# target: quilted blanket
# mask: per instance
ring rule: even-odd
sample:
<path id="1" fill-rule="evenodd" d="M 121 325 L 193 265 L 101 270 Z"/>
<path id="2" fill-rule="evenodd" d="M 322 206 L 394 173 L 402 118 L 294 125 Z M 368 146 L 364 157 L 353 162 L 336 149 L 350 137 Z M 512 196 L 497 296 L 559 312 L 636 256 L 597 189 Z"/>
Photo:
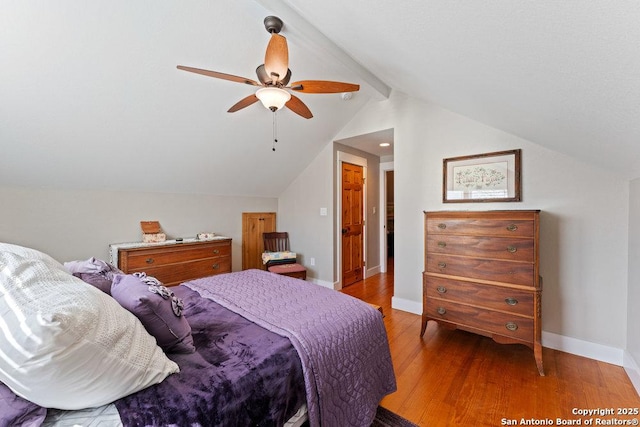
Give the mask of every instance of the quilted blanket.
<path id="1" fill-rule="evenodd" d="M 379 401 L 387 394 L 397 390 L 385 328 L 380 313 L 369 305 L 350 296 L 304 281 L 259 270 L 247 270 L 242 272 L 213 276 L 188 282 L 184 285 L 270 331 L 289 338 L 298 353 L 303 368 L 310 427 L 329 426 L 371 426 Z"/>

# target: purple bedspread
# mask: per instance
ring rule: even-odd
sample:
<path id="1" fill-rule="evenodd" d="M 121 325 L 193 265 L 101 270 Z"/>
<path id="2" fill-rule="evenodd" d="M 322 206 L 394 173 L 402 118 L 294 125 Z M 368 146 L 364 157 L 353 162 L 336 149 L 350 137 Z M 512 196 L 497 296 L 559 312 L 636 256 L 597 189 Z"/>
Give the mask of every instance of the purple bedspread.
<path id="1" fill-rule="evenodd" d="M 179 365 L 182 372 L 168 377 L 162 382 L 115 402 L 124 427 L 161 426 L 191 427 L 196 426 L 279 426 L 290 418 L 305 401 L 304 383 L 300 360 L 289 339 L 270 332 L 208 299 L 202 297 L 195 291 L 182 286 L 171 288 L 184 302 L 183 313 L 190 323 L 197 353 L 167 355 Z"/>
<path id="2" fill-rule="evenodd" d="M 309 420 L 312 427 L 370 426 L 380 400 L 387 394 L 397 390 L 385 328 L 380 313 L 369 305 L 347 295 L 304 281 L 257 270 L 247 270 L 241 272 L 214 276 L 187 282 L 183 285 L 196 291 L 268 330 L 289 338 L 298 352 L 304 373 Z"/>
<path id="3" fill-rule="evenodd" d="M 15 395 L 11 389 L 0 381 L 0 427 L 33 426 L 37 426 L 41 425 L 47 413 L 47 410 L 19 396 Z"/>

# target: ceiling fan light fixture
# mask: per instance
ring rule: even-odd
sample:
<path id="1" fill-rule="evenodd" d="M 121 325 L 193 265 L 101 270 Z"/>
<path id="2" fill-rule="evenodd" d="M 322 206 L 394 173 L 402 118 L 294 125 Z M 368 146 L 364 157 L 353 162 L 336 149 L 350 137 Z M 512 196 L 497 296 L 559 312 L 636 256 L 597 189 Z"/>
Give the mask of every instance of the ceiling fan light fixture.
<path id="1" fill-rule="evenodd" d="M 257 91 L 255 95 L 262 103 L 266 108 L 274 112 L 284 107 L 287 102 L 291 99 L 291 94 L 285 90 L 279 88 L 273 87 L 263 87 Z"/>

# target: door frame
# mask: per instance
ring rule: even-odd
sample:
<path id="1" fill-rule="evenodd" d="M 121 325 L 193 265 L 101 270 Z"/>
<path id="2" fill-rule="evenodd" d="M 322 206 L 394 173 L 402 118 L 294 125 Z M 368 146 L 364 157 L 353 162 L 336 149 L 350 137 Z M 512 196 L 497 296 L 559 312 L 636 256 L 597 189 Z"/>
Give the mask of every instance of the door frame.
<path id="1" fill-rule="evenodd" d="M 337 257 L 336 255 L 337 277 L 337 283 L 335 287 L 338 290 L 342 289 L 342 236 L 341 232 L 342 216 L 342 162 L 354 164 L 363 167 L 363 177 L 365 178 L 363 188 L 363 219 L 364 223 L 363 230 L 363 261 L 365 264 L 363 270 L 363 279 L 366 278 L 367 242 L 366 234 L 367 228 L 366 188 L 367 186 L 367 160 L 368 159 L 337 150 L 336 192 L 337 198 L 336 221 L 334 224 L 335 228 Z"/>
<path id="2" fill-rule="evenodd" d="M 380 207 L 379 205 L 380 219 L 380 273 L 387 273 L 387 235 L 386 231 L 387 217 L 387 177 L 386 172 L 394 170 L 394 161 L 388 162 L 380 163 L 380 172 L 379 170 L 380 178 L 379 182 L 380 184 L 379 195 Z"/>

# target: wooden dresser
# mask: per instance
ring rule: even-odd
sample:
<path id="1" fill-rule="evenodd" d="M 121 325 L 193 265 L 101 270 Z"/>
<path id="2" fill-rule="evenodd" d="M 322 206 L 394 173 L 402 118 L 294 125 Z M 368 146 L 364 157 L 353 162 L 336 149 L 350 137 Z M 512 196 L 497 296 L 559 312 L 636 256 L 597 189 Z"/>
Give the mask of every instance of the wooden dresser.
<path id="1" fill-rule="evenodd" d="M 117 244 L 111 245 L 112 262 L 120 269 L 126 273 L 143 272 L 158 279 L 166 286 L 174 286 L 186 281 L 212 275 L 231 272 L 231 238 L 219 238 L 205 241 L 190 240 L 180 243 L 173 241 L 161 244 Z"/>
<path id="2" fill-rule="evenodd" d="M 500 211 L 453 211 L 425 212 L 425 270 L 423 274 L 423 308 L 421 336 L 425 333 L 428 320 L 434 320 L 448 326 L 465 330 L 487 336 L 500 343 L 522 343 L 532 348 L 539 373 L 544 376 L 542 357 L 541 334 L 541 303 L 542 281 L 539 275 L 539 210 L 504 210 Z"/>

